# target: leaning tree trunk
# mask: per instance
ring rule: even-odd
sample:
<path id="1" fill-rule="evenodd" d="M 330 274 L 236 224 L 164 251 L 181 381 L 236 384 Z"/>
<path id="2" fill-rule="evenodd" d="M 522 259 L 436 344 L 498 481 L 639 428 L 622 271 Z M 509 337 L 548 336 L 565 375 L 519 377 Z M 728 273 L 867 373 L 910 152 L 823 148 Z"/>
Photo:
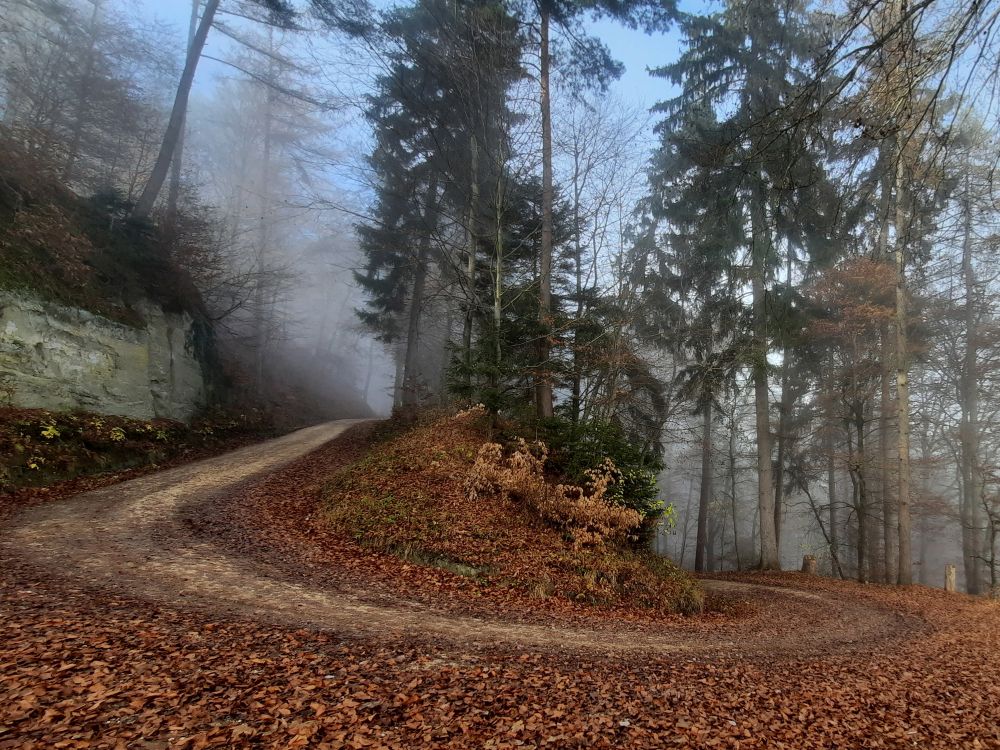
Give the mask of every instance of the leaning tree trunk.
<path id="1" fill-rule="evenodd" d="M 543 6 L 540 15 L 540 87 L 542 142 L 542 201 L 541 242 L 539 264 L 539 320 L 540 330 L 538 350 L 538 371 L 535 376 L 535 391 L 537 415 L 542 418 L 551 417 L 553 413 L 553 398 L 551 378 L 549 374 L 551 311 L 551 276 L 553 233 L 553 182 L 550 90 L 549 11 Z"/>
<path id="2" fill-rule="evenodd" d="M 267 304 L 265 298 L 265 277 L 270 275 L 267 260 L 270 254 L 271 208 L 270 204 L 272 129 L 272 115 L 273 97 L 270 88 L 265 99 L 263 148 L 261 165 L 262 173 L 260 203 L 260 212 L 258 220 L 258 245 L 255 274 L 254 316 L 255 358 L 255 391 L 258 398 L 263 396 L 265 389 L 265 355 L 269 339 L 269 320 L 266 314 Z"/>
<path id="3" fill-rule="evenodd" d="M 176 148 L 171 159 L 171 168 L 166 210 L 167 220 L 171 224 L 175 221 L 180 194 L 186 120 L 186 110 L 181 125 Z M 200 0 L 192 0 L 192 6 L 189 25 L 187 44 L 189 50 L 193 43 L 197 27 Z"/>
<path id="4" fill-rule="evenodd" d="M 199 25 L 187 53 L 185 64 L 178 86 L 168 123 L 154 167 L 132 214 L 137 217 L 145 217 L 150 214 L 167 176 L 172 158 L 182 131 L 189 97 L 196 69 L 215 15 L 219 5 L 219 0 L 207 0 Z"/>

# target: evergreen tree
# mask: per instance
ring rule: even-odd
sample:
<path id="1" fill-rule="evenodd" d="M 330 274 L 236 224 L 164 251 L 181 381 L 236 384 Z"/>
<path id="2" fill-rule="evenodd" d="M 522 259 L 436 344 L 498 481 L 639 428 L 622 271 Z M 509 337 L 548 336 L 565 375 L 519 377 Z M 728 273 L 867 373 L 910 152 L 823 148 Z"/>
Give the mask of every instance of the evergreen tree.
<path id="1" fill-rule="evenodd" d="M 770 287 L 783 256 L 795 246 L 811 253 L 826 249 L 830 223 L 818 194 L 824 191 L 823 171 L 809 122 L 798 119 L 799 107 L 793 106 L 801 95 L 807 67 L 821 43 L 803 4 L 732 0 L 722 12 L 707 16 L 681 15 L 680 24 L 687 48 L 678 61 L 655 72 L 683 87 L 680 96 L 657 107 L 667 115 L 660 127 L 666 153 L 680 153 L 681 144 L 688 148 L 691 167 L 674 186 L 670 168 L 660 170 L 660 195 L 679 187 L 689 192 L 680 212 L 701 212 L 705 222 L 717 223 L 703 263 L 734 273 L 736 293 L 749 282 L 753 301 L 742 333 L 748 338 L 740 359 L 750 369 L 755 395 L 761 566 L 767 569 L 780 567 L 775 516 L 768 373 L 773 334 Z M 685 220 L 666 211 L 665 220 Z M 697 149 L 682 143 L 687 139 L 699 144 Z"/>
<path id="2" fill-rule="evenodd" d="M 463 299 L 466 323 L 464 360 L 468 369 L 472 343 L 472 325 L 479 308 L 482 267 L 477 256 L 488 251 L 497 233 L 489 230 L 489 204 L 505 201 L 510 114 L 505 102 L 508 88 L 520 75 L 520 40 L 509 17 L 498 7 L 483 3 L 424 2 L 385 14 L 380 25 L 388 71 L 379 77 L 366 114 L 376 131 L 376 146 L 370 161 L 378 182 L 374 221 L 358 227 L 368 265 L 357 278 L 370 297 L 361 319 L 387 343 L 398 342 L 406 353 L 398 357 L 397 398 L 408 403 L 415 401 L 421 377 L 416 363 L 426 282 L 432 265 L 440 281 Z"/>
<path id="3" fill-rule="evenodd" d="M 543 332 L 539 338 L 538 355 L 538 370 L 535 376 L 535 398 L 537 415 L 542 418 L 553 416 L 553 385 L 550 367 L 552 316 L 552 279 L 554 236 L 554 199 L 552 152 L 551 76 L 552 57 L 551 25 L 564 29 L 569 51 L 565 68 L 568 80 L 577 86 L 597 86 L 603 89 L 623 72 L 623 66 L 612 58 L 608 49 L 601 40 L 583 32 L 580 21 L 585 14 L 611 16 L 632 25 L 642 23 L 648 28 L 665 27 L 675 16 L 674 0 L 538 0 L 528 4 L 527 13 L 538 20 L 538 76 L 541 125 L 542 218 L 538 278 L 538 313 Z"/>

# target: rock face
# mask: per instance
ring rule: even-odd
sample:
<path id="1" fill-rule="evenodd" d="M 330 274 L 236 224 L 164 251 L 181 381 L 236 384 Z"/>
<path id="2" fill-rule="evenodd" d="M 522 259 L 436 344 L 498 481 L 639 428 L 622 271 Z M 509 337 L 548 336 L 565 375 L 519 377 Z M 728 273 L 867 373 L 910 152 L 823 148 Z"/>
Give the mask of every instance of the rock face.
<path id="1" fill-rule="evenodd" d="M 143 419 L 160 417 L 187 421 L 208 398 L 203 365 L 196 354 L 194 344 L 196 332 L 193 319 L 187 314 L 166 313 L 152 302 L 137 308 L 147 325 L 139 329 L 78 309 L 50 303 L 30 294 L 0 291 L 0 382 L 15 406 L 59 410 L 76 408 Z"/>

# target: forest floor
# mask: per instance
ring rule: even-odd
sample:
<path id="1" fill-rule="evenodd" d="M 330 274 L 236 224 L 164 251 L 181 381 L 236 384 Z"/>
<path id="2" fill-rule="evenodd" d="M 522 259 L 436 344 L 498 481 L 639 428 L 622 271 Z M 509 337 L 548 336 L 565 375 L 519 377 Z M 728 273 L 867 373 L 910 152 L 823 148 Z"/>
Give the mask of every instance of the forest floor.
<path id="1" fill-rule="evenodd" d="M 582 606 L 534 609 L 517 601 L 500 609 L 470 595 L 434 594 L 415 566 L 393 560 L 401 586 L 371 573 L 372 554 L 328 538 L 309 504 L 309 484 L 365 454 L 368 428 L 345 421 L 313 427 L 261 444 L 57 502 L 3 511 L 0 544 L 0 748 L 416 747 L 838 747 L 1000 747 L 1000 608 L 996 604 L 918 587 L 863 586 L 796 574 L 726 576 L 702 581 L 713 604 L 703 617 L 638 617 Z"/>

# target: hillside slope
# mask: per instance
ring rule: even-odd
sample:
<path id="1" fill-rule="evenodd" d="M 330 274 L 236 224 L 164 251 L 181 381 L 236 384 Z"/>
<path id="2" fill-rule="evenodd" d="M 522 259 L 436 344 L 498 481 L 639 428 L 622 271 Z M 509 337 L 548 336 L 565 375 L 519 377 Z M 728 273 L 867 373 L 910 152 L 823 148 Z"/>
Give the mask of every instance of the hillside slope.
<path id="1" fill-rule="evenodd" d="M 523 488 L 508 492 L 472 491 L 472 481 L 489 439 L 484 414 L 474 410 L 415 428 L 373 448 L 369 455 L 358 463 L 336 472 L 323 486 L 323 511 L 330 526 L 363 546 L 463 577 L 484 597 L 503 599 L 513 596 L 543 600 L 548 598 L 615 608 L 638 608 L 664 613 L 692 613 L 702 611 L 703 597 L 696 583 L 673 563 L 608 532 L 606 514 L 616 514 L 616 508 L 594 498 L 588 505 L 586 496 L 566 501 L 569 520 L 545 515 L 527 496 Z M 557 495 L 556 484 L 546 478 L 540 490 L 550 499 Z"/>

